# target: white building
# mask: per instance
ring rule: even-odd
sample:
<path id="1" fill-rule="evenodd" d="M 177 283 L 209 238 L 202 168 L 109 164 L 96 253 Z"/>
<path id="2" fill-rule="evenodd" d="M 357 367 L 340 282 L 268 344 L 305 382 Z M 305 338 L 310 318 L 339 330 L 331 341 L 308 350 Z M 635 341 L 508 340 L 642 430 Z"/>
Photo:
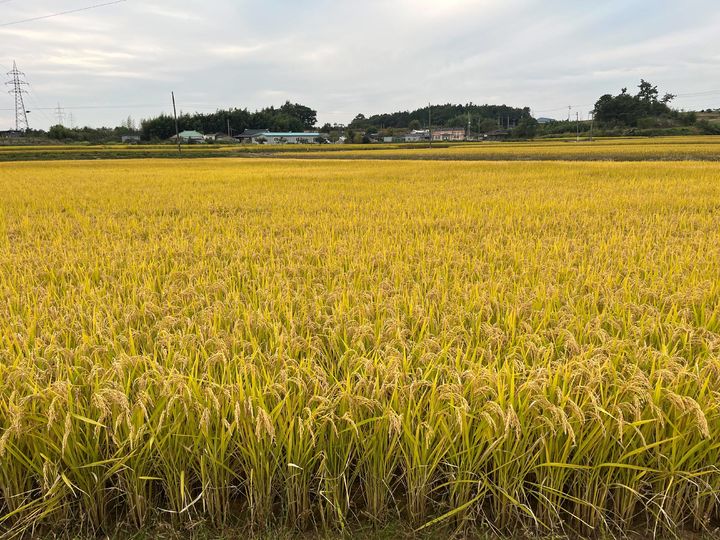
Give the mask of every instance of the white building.
<path id="1" fill-rule="evenodd" d="M 459 127 L 461 128 L 455 127 L 445 128 L 441 127 L 432 130 L 432 135 L 433 141 L 461 141 L 465 140 L 466 136 L 465 128 Z"/>
<path id="2" fill-rule="evenodd" d="M 246 130 L 239 138 L 244 142 L 249 142 L 255 144 L 317 144 L 321 138 L 325 138 L 320 132 L 273 132 L 265 130 Z"/>
<path id="3" fill-rule="evenodd" d="M 405 142 L 416 142 L 429 140 L 430 136 L 429 130 L 414 130 L 404 136 Z"/>

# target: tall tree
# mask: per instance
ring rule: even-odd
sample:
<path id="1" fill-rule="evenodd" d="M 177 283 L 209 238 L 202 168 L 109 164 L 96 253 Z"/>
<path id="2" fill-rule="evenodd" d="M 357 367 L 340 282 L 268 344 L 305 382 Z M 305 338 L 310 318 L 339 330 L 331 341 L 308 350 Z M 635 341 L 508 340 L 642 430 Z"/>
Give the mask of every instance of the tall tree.
<path id="1" fill-rule="evenodd" d="M 642 79 L 638 87 L 639 89 L 637 96 L 638 99 L 645 102 L 656 102 L 659 93 L 657 87 L 648 82 Z"/>

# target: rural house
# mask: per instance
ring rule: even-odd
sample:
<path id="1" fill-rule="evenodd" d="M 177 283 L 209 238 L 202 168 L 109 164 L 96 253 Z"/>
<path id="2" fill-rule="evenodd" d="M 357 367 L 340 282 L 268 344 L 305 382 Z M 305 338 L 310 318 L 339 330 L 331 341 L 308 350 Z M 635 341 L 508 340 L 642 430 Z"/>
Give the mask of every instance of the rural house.
<path id="1" fill-rule="evenodd" d="M 417 142 L 422 141 L 429 140 L 430 136 L 429 130 L 414 130 L 404 136 L 405 142 Z"/>
<path id="2" fill-rule="evenodd" d="M 451 127 L 446 128 L 437 128 L 432 130 L 432 137 L 433 141 L 461 141 L 465 140 L 466 136 L 465 128 Z"/>
<path id="3" fill-rule="evenodd" d="M 240 135 L 242 142 L 257 144 L 316 144 L 322 136 L 319 132 L 273 132 L 265 130 L 247 130 Z"/>
<path id="4" fill-rule="evenodd" d="M 244 143 L 253 143 L 253 138 L 269 131 L 268 129 L 246 129 L 240 134 L 235 136 L 235 138 Z"/>
<path id="5" fill-rule="evenodd" d="M 205 143 L 204 135 L 196 131 L 191 130 L 187 130 L 179 133 L 179 138 L 181 142 L 190 144 L 195 143 Z M 176 140 L 176 136 L 172 136 L 171 140 Z"/>

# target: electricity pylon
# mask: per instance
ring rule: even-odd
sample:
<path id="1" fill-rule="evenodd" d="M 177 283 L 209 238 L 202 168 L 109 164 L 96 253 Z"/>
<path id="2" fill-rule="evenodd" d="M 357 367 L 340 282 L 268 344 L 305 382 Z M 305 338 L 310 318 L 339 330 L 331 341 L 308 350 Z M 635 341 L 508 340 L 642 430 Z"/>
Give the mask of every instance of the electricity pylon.
<path id="1" fill-rule="evenodd" d="M 4 84 L 11 86 L 10 94 L 14 94 L 15 100 L 15 127 L 16 131 L 28 131 L 29 125 L 23 95 L 28 92 L 23 88 L 29 84 L 24 79 L 25 74 L 18 70 L 15 60 L 13 63 L 13 69 L 6 74 L 12 78 Z"/>

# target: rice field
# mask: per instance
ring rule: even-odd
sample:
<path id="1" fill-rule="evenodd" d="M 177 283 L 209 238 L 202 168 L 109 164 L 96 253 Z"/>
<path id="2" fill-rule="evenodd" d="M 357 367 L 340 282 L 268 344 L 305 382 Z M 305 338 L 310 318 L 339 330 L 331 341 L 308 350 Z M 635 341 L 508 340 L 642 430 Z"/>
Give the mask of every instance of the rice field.
<path id="1" fill-rule="evenodd" d="M 183 145 L 181 158 L 235 157 L 258 158 L 269 157 L 299 159 L 451 160 L 482 161 L 512 160 L 622 161 L 720 161 L 720 136 L 683 136 L 679 137 L 633 138 L 598 138 L 594 140 L 556 139 L 510 142 L 474 142 L 466 143 L 434 142 L 430 149 L 426 143 L 291 145 L 225 145 L 209 144 Z M 64 144 L 40 146 L 13 146 L 0 144 L 0 161 L 29 161 L 99 159 L 165 158 L 178 156 L 177 147 L 171 144 L 109 145 Z"/>
<path id="2" fill-rule="evenodd" d="M 400 520 L 414 529 L 582 534 L 638 530 L 656 533 L 710 530 L 718 523 L 720 479 L 720 165 L 712 162 L 480 162 L 236 159 L 179 161 L 145 160 L 0 164 L 0 534 L 10 536 L 71 526 L 95 533 L 112 531 L 119 522 L 138 529 L 161 519 L 182 530 L 193 523 L 244 527 L 248 534 L 270 527 L 351 532 L 356 526 Z"/>
<path id="3" fill-rule="evenodd" d="M 396 159 L 489 161 L 502 160 L 622 161 L 674 161 L 689 160 L 720 161 L 720 136 L 698 136 L 694 137 L 670 137 L 623 139 L 616 138 L 598 139 L 591 141 L 583 139 L 578 142 L 574 139 L 557 139 L 511 142 L 452 143 L 433 143 L 432 148 L 428 144 L 400 145 L 393 147 L 372 144 L 373 151 L 368 151 L 368 145 L 345 148 L 341 145 L 316 147 L 311 153 L 306 149 L 293 151 L 287 146 L 283 147 L 284 153 L 278 156 L 294 158 L 371 159 L 392 160 Z"/>

